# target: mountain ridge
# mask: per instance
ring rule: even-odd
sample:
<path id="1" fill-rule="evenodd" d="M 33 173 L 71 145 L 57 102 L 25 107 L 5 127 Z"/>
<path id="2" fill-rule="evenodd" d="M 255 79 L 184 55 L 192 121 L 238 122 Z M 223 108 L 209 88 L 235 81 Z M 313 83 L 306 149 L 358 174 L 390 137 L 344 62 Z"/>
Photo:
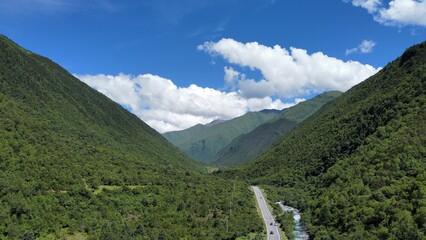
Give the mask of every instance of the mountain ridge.
<path id="1" fill-rule="evenodd" d="M 249 112 L 241 116 L 236 118 L 212 125 L 203 125 L 199 124 L 186 130 L 164 133 L 163 136 L 193 159 L 203 162 L 208 162 L 216 153 L 233 139 L 242 133 L 246 133 L 263 123 L 271 119 L 277 115 L 275 112 L 271 113 Z"/>
<path id="2" fill-rule="evenodd" d="M 278 116 L 257 127 L 250 132 L 239 136 L 233 139 L 228 145 L 221 149 L 209 163 L 212 164 L 222 166 L 230 166 L 242 164 L 249 162 L 264 151 L 273 145 L 276 141 L 294 128 L 299 123 L 306 119 L 324 105 L 342 94 L 340 91 L 330 91 L 318 95 L 313 98 L 297 104 L 289 108 L 284 109 L 278 112 Z"/>
<path id="3" fill-rule="evenodd" d="M 407 49 L 402 56 L 391 62 L 375 75 L 355 86 L 335 100 L 327 104 L 275 144 L 272 148 L 265 152 L 248 165 L 226 170 L 218 173 L 232 178 L 237 177 L 245 179 L 254 184 L 268 185 L 269 194 L 275 202 L 281 200 L 302 210 L 304 219 L 311 237 L 321 239 L 424 239 L 426 235 L 426 148 L 426 41 Z"/>
<path id="4" fill-rule="evenodd" d="M 261 231 L 262 227 L 261 220 L 252 207 L 255 202 L 245 184 L 238 181 L 231 182 L 207 174 L 206 167 L 190 159 L 153 129 L 119 105 L 77 79 L 51 60 L 24 49 L 9 39 L 0 36 L 0 239 L 228 239 Z M 230 188 L 238 200 L 238 204 L 229 199 Z M 230 202 L 234 204 L 232 217 L 228 215 Z M 218 219 L 230 219 L 226 224 Z"/>

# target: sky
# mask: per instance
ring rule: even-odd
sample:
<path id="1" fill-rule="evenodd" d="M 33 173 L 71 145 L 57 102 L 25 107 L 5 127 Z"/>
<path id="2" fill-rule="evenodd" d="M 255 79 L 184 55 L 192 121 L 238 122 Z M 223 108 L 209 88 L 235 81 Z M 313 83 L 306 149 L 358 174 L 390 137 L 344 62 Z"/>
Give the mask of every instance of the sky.
<path id="1" fill-rule="evenodd" d="M 345 91 L 373 75 L 388 63 L 402 54 L 405 49 L 426 39 L 426 0 L 231 0 L 14 0 L 0 0 L 0 32 L 25 48 L 51 59 L 82 81 L 123 106 L 159 132 L 182 130 L 197 124 L 205 124 L 217 119 L 230 119 L 244 114 L 249 111 L 286 108 L 326 91 L 333 90 Z"/>

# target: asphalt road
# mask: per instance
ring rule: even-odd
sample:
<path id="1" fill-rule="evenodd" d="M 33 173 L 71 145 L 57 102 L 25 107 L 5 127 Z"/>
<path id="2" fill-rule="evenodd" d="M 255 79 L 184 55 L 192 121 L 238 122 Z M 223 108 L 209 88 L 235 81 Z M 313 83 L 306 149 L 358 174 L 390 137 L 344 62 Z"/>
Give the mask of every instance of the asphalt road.
<path id="1" fill-rule="evenodd" d="M 263 218 L 266 226 L 267 232 L 267 239 L 270 240 L 281 240 L 280 234 L 278 226 L 275 226 L 275 221 L 268 207 L 265 199 L 262 194 L 262 193 L 258 187 L 254 186 L 252 186 L 252 188 L 255 194 L 258 205 L 260 207 L 262 215 Z M 273 232 L 273 234 L 270 233 Z"/>

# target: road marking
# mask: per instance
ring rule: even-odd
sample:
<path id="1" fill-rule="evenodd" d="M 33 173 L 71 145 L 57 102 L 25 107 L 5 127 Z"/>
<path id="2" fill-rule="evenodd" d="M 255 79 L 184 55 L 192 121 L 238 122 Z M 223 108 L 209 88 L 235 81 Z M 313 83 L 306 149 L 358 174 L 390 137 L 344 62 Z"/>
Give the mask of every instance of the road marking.
<path id="1" fill-rule="evenodd" d="M 263 219 L 264 220 L 267 232 L 267 239 L 270 240 L 281 240 L 280 234 L 278 226 L 275 226 L 275 221 L 269 209 L 265 199 L 259 188 L 256 186 L 252 186 L 252 188 L 255 194 L 257 202 L 258 205 L 261 210 L 261 212 Z M 272 232 L 273 234 L 270 233 Z"/>

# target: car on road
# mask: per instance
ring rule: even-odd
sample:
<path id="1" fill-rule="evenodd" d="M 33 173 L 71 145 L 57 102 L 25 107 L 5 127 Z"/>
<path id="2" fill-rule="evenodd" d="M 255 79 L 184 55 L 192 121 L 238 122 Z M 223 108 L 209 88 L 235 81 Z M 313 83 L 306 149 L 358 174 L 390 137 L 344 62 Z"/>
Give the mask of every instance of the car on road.
<path id="1" fill-rule="evenodd" d="M 273 235 L 275 233 L 272 231 L 270 231 L 270 234 Z"/>

